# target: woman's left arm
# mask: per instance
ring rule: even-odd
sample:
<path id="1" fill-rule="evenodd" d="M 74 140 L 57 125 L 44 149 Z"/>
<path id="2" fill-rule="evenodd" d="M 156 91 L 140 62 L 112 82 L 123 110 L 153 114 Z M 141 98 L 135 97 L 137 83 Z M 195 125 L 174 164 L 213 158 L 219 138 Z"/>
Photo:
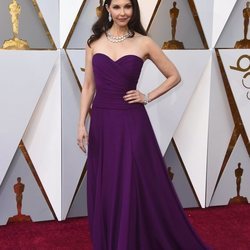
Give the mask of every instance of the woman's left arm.
<path id="1" fill-rule="evenodd" d="M 156 88 L 150 92 L 148 93 L 148 97 L 149 101 L 151 101 L 157 98 L 165 93 L 175 86 L 180 82 L 181 78 L 179 73 L 176 67 L 175 66 L 163 52 L 159 46 L 150 38 L 146 36 L 146 45 L 148 49 L 148 57 L 156 66 L 160 71 L 166 78 L 167 79 Z"/>
<path id="2" fill-rule="evenodd" d="M 155 99 L 162 95 L 168 91 L 180 82 L 181 78 L 179 73 L 175 66 L 168 58 L 163 52 L 161 49 L 151 38 L 147 37 L 143 37 L 144 41 L 143 42 L 145 50 L 145 55 L 147 55 L 147 58 L 151 60 L 165 77 L 166 77 L 166 80 L 146 95 L 137 90 L 132 90 L 128 91 L 124 97 L 124 100 L 128 102 L 129 103 L 145 103 L 150 102 Z"/>

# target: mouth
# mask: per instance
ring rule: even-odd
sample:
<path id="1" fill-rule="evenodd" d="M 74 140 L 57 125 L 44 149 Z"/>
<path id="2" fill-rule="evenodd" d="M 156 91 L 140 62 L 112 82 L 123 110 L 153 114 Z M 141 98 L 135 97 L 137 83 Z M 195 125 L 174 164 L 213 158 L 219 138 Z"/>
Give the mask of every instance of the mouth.
<path id="1" fill-rule="evenodd" d="M 127 18 L 121 18 L 123 19 L 119 19 L 117 20 L 121 22 L 125 22 L 129 19 Z"/>

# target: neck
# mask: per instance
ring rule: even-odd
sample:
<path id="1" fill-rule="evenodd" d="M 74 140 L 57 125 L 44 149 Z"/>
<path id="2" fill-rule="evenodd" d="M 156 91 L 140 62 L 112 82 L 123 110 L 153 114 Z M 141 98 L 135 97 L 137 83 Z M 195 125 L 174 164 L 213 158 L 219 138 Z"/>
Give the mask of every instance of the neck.
<path id="1" fill-rule="evenodd" d="M 118 26 L 114 24 L 110 29 L 110 33 L 115 36 L 119 36 L 123 35 L 129 31 L 127 30 L 129 30 L 127 26 L 123 27 Z"/>

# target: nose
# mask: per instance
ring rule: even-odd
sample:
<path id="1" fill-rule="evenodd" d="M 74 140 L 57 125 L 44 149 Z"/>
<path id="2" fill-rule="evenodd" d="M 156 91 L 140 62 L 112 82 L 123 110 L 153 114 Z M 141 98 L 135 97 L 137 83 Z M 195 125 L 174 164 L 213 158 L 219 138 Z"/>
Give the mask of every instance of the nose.
<path id="1" fill-rule="evenodd" d="M 120 13 L 121 15 L 125 15 L 125 11 L 124 8 L 121 8 L 121 12 Z"/>

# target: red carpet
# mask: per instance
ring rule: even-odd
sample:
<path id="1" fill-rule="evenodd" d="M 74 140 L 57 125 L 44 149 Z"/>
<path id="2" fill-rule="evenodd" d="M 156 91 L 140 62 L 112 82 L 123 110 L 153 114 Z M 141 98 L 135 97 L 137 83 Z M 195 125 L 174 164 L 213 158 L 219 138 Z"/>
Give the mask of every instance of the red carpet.
<path id="1" fill-rule="evenodd" d="M 67 249 L 72 250 L 76 249 L 87 250 L 92 250 L 88 226 L 87 218 L 79 218 L 77 219 L 71 219 L 61 222 L 52 221 L 48 222 L 13 224 L 0 227 L 0 249 L 20 250 L 47 249 Z M 202 209 L 188 209 L 186 211 L 191 222 L 199 234 L 205 242 L 217 250 L 246 250 L 250 249 L 250 205 L 234 205 L 236 206 L 221 207 Z"/>

